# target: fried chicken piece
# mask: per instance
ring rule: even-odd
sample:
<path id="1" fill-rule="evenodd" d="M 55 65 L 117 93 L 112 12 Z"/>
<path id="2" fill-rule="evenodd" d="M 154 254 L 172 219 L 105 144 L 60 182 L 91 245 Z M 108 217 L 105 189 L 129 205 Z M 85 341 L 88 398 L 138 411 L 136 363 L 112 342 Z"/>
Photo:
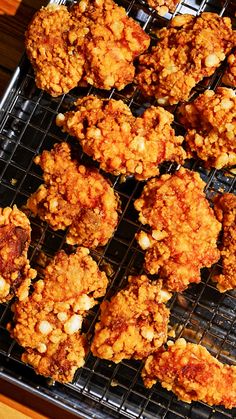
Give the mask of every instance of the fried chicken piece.
<path id="1" fill-rule="evenodd" d="M 126 16 L 125 10 L 117 5 L 111 0 L 83 0 L 68 10 L 64 5 L 50 5 L 39 10 L 34 16 L 26 33 L 26 52 L 33 66 L 36 76 L 36 85 L 53 96 L 58 96 L 74 88 L 82 79 L 87 82 L 99 88 L 109 89 L 115 87 L 120 90 L 133 81 L 134 71 L 133 60 L 149 46 L 149 37 L 133 19 Z"/>
<path id="2" fill-rule="evenodd" d="M 223 227 L 223 235 L 221 251 L 222 261 L 223 265 L 223 269 L 222 274 L 213 276 L 213 280 L 217 282 L 217 287 L 221 293 L 222 292 L 236 288 L 236 277 L 235 273 L 236 259 L 236 196 L 227 192 L 226 194 L 217 197 L 214 202 L 215 205 L 214 208 L 217 219 L 222 223 Z"/>
<path id="3" fill-rule="evenodd" d="M 101 305 L 101 313 L 99 322 L 95 325 L 95 335 L 91 347 L 92 352 L 96 356 L 113 361 L 117 363 L 126 358 L 144 359 L 162 345 L 167 340 L 167 328 L 169 317 L 169 311 L 164 304 L 172 295 L 162 289 L 162 281 L 156 281 L 150 282 L 145 275 L 134 277 L 130 276 L 128 286 L 124 289 L 120 291 L 108 301 L 103 301 Z"/>
<path id="4" fill-rule="evenodd" d="M 40 185 L 39 189 L 27 200 L 27 207 L 36 215 L 46 222 L 55 230 L 69 228 L 66 240 L 68 244 L 77 244 L 89 247 L 95 247 L 99 245 L 104 246 L 113 233 L 118 221 L 118 200 L 112 188 L 107 180 L 103 178 L 96 169 L 90 169 L 71 159 L 71 152 L 68 143 L 61 143 L 55 145 L 52 151 L 43 151 L 43 153 L 35 158 L 35 163 L 40 165 L 43 170 L 43 176 L 45 184 Z"/>
<path id="5" fill-rule="evenodd" d="M 211 76 L 232 48 L 235 41 L 230 18 L 226 17 L 223 18 L 213 13 L 203 13 L 197 17 L 190 15 L 179 15 L 173 18 L 170 23 L 170 27 L 161 29 L 158 33 L 159 42 L 153 47 L 151 51 L 144 54 L 139 58 L 139 66 L 136 80 L 144 95 L 156 97 L 158 104 L 165 105 L 178 103 L 189 98 L 192 88 L 205 77 Z"/>
<path id="6" fill-rule="evenodd" d="M 145 111 L 141 117 L 135 118 L 132 114 L 128 106 L 120 100 L 118 101 L 111 99 L 100 99 L 94 96 L 89 96 L 78 100 L 75 104 L 77 109 L 64 114 L 58 114 L 56 122 L 63 130 L 76 137 L 80 142 L 85 152 L 99 162 L 103 170 L 117 175 L 122 174 L 128 175 L 133 174 L 137 179 L 142 180 L 157 175 L 159 172 L 157 165 L 166 160 L 182 163 L 186 155 L 181 145 L 183 138 L 182 136 L 175 136 L 175 132 L 171 125 L 173 121 L 173 115 L 160 107 L 151 107 Z"/>
<path id="7" fill-rule="evenodd" d="M 140 231 L 136 236 L 139 244 L 143 250 L 147 250 L 145 256 L 145 269 L 152 274 L 159 274 L 165 281 L 166 288 L 173 291 L 182 291 L 192 282 L 196 283 L 200 282 L 200 268 L 209 267 L 220 258 L 220 253 L 217 249 L 216 242 L 222 225 L 216 219 L 203 191 L 205 184 L 201 179 L 199 174 L 181 167 L 174 175 L 164 175 L 157 179 L 150 180 L 145 187 L 140 198 L 135 201 L 134 205 L 139 214 L 139 219 L 142 224 L 150 224 L 151 232 Z"/>
<path id="8" fill-rule="evenodd" d="M 227 60 L 228 64 L 228 66 L 223 76 L 222 81 L 224 84 L 232 87 L 236 88 L 236 51 L 235 49 L 234 53 L 230 54 Z"/>
<path id="9" fill-rule="evenodd" d="M 14 325 L 9 327 L 11 334 L 25 349 L 22 360 L 32 365 L 37 373 L 52 378 L 61 382 L 68 382 L 72 381 L 75 371 L 84 364 L 84 359 L 88 348 L 85 336 L 81 334 L 82 320 L 87 311 L 97 303 L 96 299 L 104 295 L 107 287 L 108 281 L 104 272 L 99 271 L 97 264 L 89 255 L 89 250 L 81 247 L 77 249 L 76 253 L 69 256 L 63 251 L 58 252 L 53 261 L 46 267 L 44 280 L 40 280 L 35 283 L 33 293 L 25 300 L 14 305 Z"/>
<path id="10" fill-rule="evenodd" d="M 227 166 L 231 166 L 236 164 L 236 149 L 235 145 L 236 129 L 236 97 L 235 93 L 232 89 L 224 88 L 217 88 L 216 92 L 209 90 L 200 95 L 191 104 L 184 104 L 179 108 L 180 116 L 180 120 L 188 130 L 185 138 L 189 151 L 189 157 L 196 155 L 202 159 L 207 167 L 214 167 L 218 169 Z"/>
<path id="11" fill-rule="evenodd" d="M 142 371 L 142 376 L 145 386 L 149 388 L 159 380 L 164 388 L 175 393 L 180 400 L 189 403 L 192 401 L 202 401 L 211 405 L 222 405 L 230 409 L 236 406 L 236 366 L 231 366 L 221 363 L 214 357 L 201 345 L 186 342 L 183 338 L 179 338 L 171 347 L 170 345 L 167 351 L 161 349 L 157 352 L 149 356 Z"/>
<path id="12" fill-rule="evenodd" d="M 13 208 L 8 207 L 4 208 L 0 208 L 0 303 L 8 301 L 15 295 L 21 300 L 27 297 L 28 291 L 31 281 L 36 275 L 36 271 L 30 267 L 30 264 L 27 255 L 31 237 L 31 230 L 30 223 L 26 215 L 14 205 Z"/>
<path id="13" fill-rule="evenodd" d="M 168 11 L 174 12 L 175 9 L 180 0 L 147 0 L 147 2 L 151 7 L 155 9 L 160 16 L 164 16 Z"/>

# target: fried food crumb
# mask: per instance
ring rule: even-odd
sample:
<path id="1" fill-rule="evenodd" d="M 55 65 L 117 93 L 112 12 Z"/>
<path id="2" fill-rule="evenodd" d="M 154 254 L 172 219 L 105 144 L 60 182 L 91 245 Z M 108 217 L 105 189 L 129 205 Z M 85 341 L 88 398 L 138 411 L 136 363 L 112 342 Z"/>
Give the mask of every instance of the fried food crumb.
<path id="1" fill-rule="evenodd" d="M 71 158 L 71 151 L 69 146 L 66 142 L 55 145 L 52 151 L 44 151 L 41 155 L 36 157 L 35 163 L 40 165 L 43 171 L 44 184 L 40 185 L 39 189 L 27 200 L 27 207 L 31 210 L 34 215 L 38 215 L 41 219 L 47 222 L 55 230 L 68 228 L 66 240 L 68 244 L 77 244 L 89 247 L 104 246 L 113 233 L 118 221 L 118 200 L 112 188 L 109 183 L 97 170 L 93 169 L 87 168 Z"/>
<path id="2" fill-rule="evenodd" d="M 155 9 L 160 16 L 164 16 L 168 11 L 174 12 L 175 9 L 180 0 L 147 0 L 147 2 L 151 7 Z"/>
<path id="3" fill-rule="evenodd" d="M 213 276 L 213 280 L 217 282 L 217 287 L 221 293 L 236 288 L 236 278 L 235 274 L 236 258 L 236 195 L 229 193 L 225 193 L 225 194 L 214 199 L 214 208 L 217 219 L 222 223 L 223 229 L 223 235 L 221 251 L 222 260 L 223 266 L 223 270 L 222 274 Z"/>
<path id="4" fill-rule="evenodd" d="M 230 54 L 227 60 L 228 65 L 224 74 L 222 78 L 222 81 L 225 85 L 236 88 L 236 50 L 231 54 Z"/>
<path id="5" fill-rule="evenodd" d="M 191 104 L 184 104 L 179 108 L 180 116 L 180 120 L 188 130 L 185 138 L 189 151 L 189 156 L 194 156 L 195 154 L 202 159 L 207 167 L 214 167 L 218 169 L 236 164 L 236 149 L 235 145 L 236 129 L 236 96 L 233 89 L 219 87 L 216 91 L 208 90 L 201 94 Z"/>
<path id="6" fill-rule="evenodd" d="M 27 297 L 29 288 L 31 281 L 36 275 L 36 271 L 30 267 L 29 261 L 27 257 L 31 236 L 31 230 L 30 223 L 26 215 L 14 205 L 13 208 L 8 207 L 0 208 L 0 302 L 2 303 L 8 301 L 15 295 L 21 300 Z"/>
<path id="7" fill-rule="evenodd" d="M 44 280 L 38 280 L 34 285 L 34 291 L 28 298 L 21 302 L 16 302 L 14 306 L 14 325 L 9 327 L 12 336 L 26 350 L 22 356 L 23 361 L 32 365 L 37 373 L 64 383 L 72 381 L 75 371 L 84 364 L 84 360 L 88 347 L 85 336 L 81 334 L 81 329 L 83 318 L 87 311 L 97 303 L 96 299 L 104 295 L 108 282 L 105 273 L 100 271 L 95 261 L 90 257 L 88 249 L 82 247 L 77 249 L 76 253 L 69 256 L 63 251 L 58 252 L 53 261 L 46 267 Z"/>
<path id="8" fill-rule="evenodd" d="M 75 104 L 77 109 L 63 114 L 58 114 L 56 122 L 62 129 L 78 139 L 85 152 L 99 162 L 102 169 L 116 175 L 120 174 L 129 175 L 133 174 L 137 179 L 142 180 L 157 175 L 159 172 L 157 165 L 165 161 L 176 161 L 178 164 L 183 162 L 186 154 L 181 145 L 183 138 L 182 136 L 175 136 L 175 132 L 171 125 L 173 121 L 173 115 L 162 108 L 153 106 L 147 109 L 141 117 L 134 118 L 128 106 L 120 100 L 118 101 L 111 99 L 100 99 L 94 96 L 89 96 L 78 100 Z"/>
<path id="9" fill-rule="evenodd" d="M 205 184 L 201 179 L 199 174 L 181 167 L 174 175 L 164 175 L 157 179 L 150 180 L 144 188 L 140 198 L 135 201 L 134 205 L 139 214 L 139 219 L 142 224 L 150 224 L 151 232 L 140 231 L 136 236 L 141 249 L 146 250 L 145 259 L 145 269 L 152 274 L 159 274 L 164 281 L 164 285 L 171 291 L 182 291 L 191 283 L 200 283 L 200 268 L 209 267 L 219 259 L 220 253 L 216 244 L 221 225 L 216 219 L 203 191 Z"/>
<path id="10" fill-rule="evenodd" d="M 201 401 L 211 405 L 221 405 L 230 409 L 236 406 L 236 366 L 231 366 L 221 363 L 202 346 L 197 344 L 187 343 L 182 337 L 172 345 L 168 347 L 168 350 L 161 349 L 157 352 L 149 356 L 142 371 L 142 377 L 147 388 L 152 387 L 158 379 L 164 388 L 175 393 L 180 400 L 189 403 L 192 401 Z"/>
<path id="11" fill-rule="evenodd" d="M 77 86 L 80 81 L 85 81 L 99 88 L 108 89 L 115 87 L 120 90 L 133 81 L 135 69 L 133 63 L 134 59 L 148 48 L 150 42 L 149 37 L 135 21 L 127 16 L 124 8 L 120 7 L 112 0 L 84 0 L 76 4 L 69 10 L 64 5 L 51 5 L 42 8 L 34 15 L 26 33 L 26 51 L 36 73 L 36 85 L 53 96 L 59 96 Z"/>
<path id="12" fill-rule="evenodd" d="M 163 344 L 167 339 L 167 328 L 169 317 L 169 310 L 165 305 L 166 301 L 171 298 L 170 294 L 162 288 L 162 281 L 156 281 L 150 282 L 145 275 L 134 277 L 130 276 L 128 286 L 124 289 L 120 291 L 108 301 L 103 301 L 101 305 L 101 310 L 100 319 L 95 328 L 95 335 L 91 347 L 91 349 L 94 355 L 117 363 L 124 359 L 141 359 L 145 358 Z"/>
<path id="13" fill-rule="evenodd" d="M 170 23 L 170 27 L 161 29 L 157 34 L 159 39 L 157 45 L 152 48 L 151 51 L 140 56 L 139 61 L 139 66 L 136 80 L 144 95 L 149 96 L 154 96 L 159 104 L 163 105 L 174 104 L 188 99 L 194 86 L 204 78 L 212 75 L 233 47 L 234 43 L 234 35 L 229 17 L 221 17 L 216 14 L 206 12 L 196 17 L 188 14 L 175 16 Z"/>

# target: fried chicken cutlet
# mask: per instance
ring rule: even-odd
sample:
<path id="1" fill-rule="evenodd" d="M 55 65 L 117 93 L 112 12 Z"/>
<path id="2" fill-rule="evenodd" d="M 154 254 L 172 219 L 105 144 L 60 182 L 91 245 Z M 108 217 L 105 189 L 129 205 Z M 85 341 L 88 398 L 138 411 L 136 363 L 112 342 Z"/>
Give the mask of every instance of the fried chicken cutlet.
<path id="1" fill-rule="evenodd" d="M 126 16 L 125 8 L 120 7 L 112 0 L 82 0 L 69 9 L 62 5 L 49 5 L 40 9 L 34 16 L 26 33 L 26 51 L 35 71 L 37 87 L 47 91 L 51 96 L 59 96 L 77 86 L 80 81 L 86 82 L 103 89 L 108 89 L 115 87 L 120 90 L 133 81 L 135 68 L 132 61 L 149 47 L 149 37 L 133 19 Z"/>
<path id="2" fill-rule="evenodd" d="M 36 275 L 36 271 L 30 267 L 30 264 L 27 255 L 31 237 L 31 230 L 30 223 L 26 215 L 14 205 L 13 208 L 8 207 L 4 208 L 0 208 L 0 303 L 8 301 L 15 295 L 21 300 L 27 297 L 28 291 L 31 281 Z"/>
<path id="3" fill-rule="evenodd" d="M 146 110 L 141 117 L 134 118 L 128 106 L 120 100 L 118 101 L 111 99 L 100 99 L 94 96 L 89 96 L 78 100 L 75 104 L 76 106 L 76 111 L 71 111 L 64 114 L 58 114 L 56 122 L 62 129 L 78 139 L 85 152 L 99 162 L 103 170 L 117 175 L 120 174 L 128 175 L 133 174 L 137 179 L 142 180 L 157 175 L 159 172 L 157 165 L 166 160 L 182 163 L 186 155 L 181 145 L 183 141 L 183 136 L 175 136 L 175 132 L 171 125 L 173 121 L 173 115 L 162 108 L 153 106 Z"/>
<path id="4" fill-rule="evenodd" d="M 179 118 L 187 130 L 185 138 L 189 153 L 189 157 L 196 155 L 203 160 L 206 167 L 213 167 L 220 169 L 227 166 L 231 166 L 236 164 L 236 146 L 235 142 L 236 132 L 236 96 L 233 89 L 219 87 L 216 91 L 208 90 L 201 94 L 191 103 L 182 105 L 179 110 L 180 114 Z"/>
<path id="5" fill-rule="evenodd" d="M 213 276 L 213 280 L 217 282 L 217 287 L 221 293 L 222 292 L 236 288 L 236 276 L 235 272 L 236 262 L 236 195 L 229 193 L 225 193 L 225 194 L 216 198 L 214 202 L 214 208 L 217 219 L 222 223 L 223 229 L 223 236 L 221 249 L 222 263 L 223 265 L 222 274 Z"/>
<path id="6" fill-rule="evenodd" d="M 113 361 L 117 363 L 124 359 L 134 358 L 135 359 L 144 359 L 162 345 L 167 339 L 167 328 L 169 317 L 169 310 L 164 304 L 172 297 L 167 291 L 163 290 L 161 281 L 156 281 L 150 282 L 146 275 L 134 277 L 130 276 L 128 286 L 124 289 L 120 291 L 108 301 L 102 301 L 100 319 L 96 325 L 94 338 L 91 347 L 92 353 L 96 356 Z"/>
<path id="7" fill-rule="evenodd" d="M 161 29 L 157 34 L 159 39 L 156 45 L 148 52 L 140 56 L 138 70 L 136 80 L 144 95 L 154 97 L 157 99 L 158 104 L 163 105 L 174 104 L 188 99 L 194 86 L 204 78 L 212 75 L 233 47 L 235 43 L 235 37 L 232 29 L 230 17 L 221 17 L 216 14 L 205 12 L 199 16 L 185 15 L 178 15 L 172 19 L 168 28 Z"/>
<path id="8" fill-rule="evenodd" d="M 32 365 L 37 373 L 61 382 L 68 382 L 72 381 L 75 371 L 84 364 L 84 360 L 88 347 L 85 337 L 80 330 L 82 325 L 83 317 L 89 309 L 97 303 L 96 299 L 104 295 L 108 282 L 105 272 L 100 272 L 96 263 L 89 254 L 89 250 L 81 247 L 77 249 L 76 253 L 68 256 L 64 251 L 60 251 L 46 268 L 44 280 L 38 280 L 34 285 L 34 291 L 26 300 L 14 304 L 14 324 L 9 327 L 12 336 L 26 350 L 22 356 L 23 361 Z"/>
<path id="9" fill-rule="evenodd" d="M 168 11 L 174 12 L 175 9 L 180 0 L 147 0 L 148 5 L 155 9 L 160 16 L 164 16 Z"/>
<path id="10" fill-rule="evenodd" d="M 27 206 L 35 216 L 38 215 L 41 219 L 45 221 L 55 230 L 68 228 L 66 240 L 68 244 L 77 244 L 89 247 L 104 246 L 112 235 L 116 227 L 118 220 L 118 200 L 112 188 L 107 180 L 95 169 L 87 168 L 71 158 L 71 151 L 69 146 L 66 142 L 55 145 L 52 151 L 43 151 L 43 153 L 35 158 L 35 162 L 40 165 L 43 171 L 44 184 L 40 185 L 39 189 L 27 200 Z"/>
<path id="11" fill-rule="evenodd" d="M 152 387 L 158 379 L 164 388 L 175 393 L 180 400 L 189 403 L 192 401 L 201 401 L 213 405 L 222 405 L 230 409 L 236 406 L 236 366 L 231 366 L 221 363 L 202 346 L 197 344 L 188 343 L 181 337 L 171 346 L 167 350 L 161 349 L 155 353 L 149 356 L 142 371 L 142 377 L 146 387 Z"/>
<path id="12" fill-rule="evenodd" d="M 145 259 L 145 269 L 152 274 L 159 274 L 164 281 L 164 285 L 171 291 L 182 291 L 191 283 L 200 283 L 200 268 L 209 267 L 219 259 L 220 253 L 216 245 L 221 226 L 220 222 L 216 219 L 203 191 L 205 184 L 201 179 L 199 174 L 183 168 L 182 168 L 173 175 L 164 175 L 159 178 L 150 180 L 144 188 L 140 198 L 135 201 L 134 205 L 139 214 L 139 219 L 142 224 L 149 224 L 151 231 L 147 233 L 141 230 L 136 236 L 141 249 L 146 250 Z"/>
<path id="13" fill-rule="evenodd" d="M 227 60 L 228 64 L 228 66 L 222 78 L 222 81 L 225 85 L 230 86 L 236 88 L 236 50 L 231 54 L 230 54 Z"/>

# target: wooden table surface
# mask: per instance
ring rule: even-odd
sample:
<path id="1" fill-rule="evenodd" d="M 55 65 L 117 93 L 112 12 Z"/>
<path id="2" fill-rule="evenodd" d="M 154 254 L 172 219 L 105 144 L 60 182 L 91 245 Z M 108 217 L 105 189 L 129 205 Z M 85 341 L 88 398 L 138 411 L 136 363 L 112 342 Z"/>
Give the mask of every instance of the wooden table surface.
<path id="1" fill-rule="evenodd" d="M 0 95 L 1 97 L 9 81 L 14 70 L 18 64 L 24 50 L 24 32 L 31 18 L 37 9 L 38 9 L 43 5 L 45 5 L 49 2 L 46 0 L 0 0 Z"/>
<path id="2" fill-rule="evenodd" d="M 43 5 L 47 4 L 49 0 L 0 0 L 0 97 L 2 96 L 16 67 L 19 62 L 24 50 L 24 33 L 29 22 L 34 13 Z M 52 405 L 19 389 L 0 379 L 0 419 L 44 419 L 48 418 L 52 419 L 57 418 L 70 419 L 75 417 L 74 415 L 67 413 Z"/>

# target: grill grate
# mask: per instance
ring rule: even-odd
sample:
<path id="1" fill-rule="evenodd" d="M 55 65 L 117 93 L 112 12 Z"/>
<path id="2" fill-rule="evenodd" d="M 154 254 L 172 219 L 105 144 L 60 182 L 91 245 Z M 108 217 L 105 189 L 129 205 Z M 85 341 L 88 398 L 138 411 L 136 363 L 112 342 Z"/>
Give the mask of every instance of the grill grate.
<path id="1" fill-rule="evenodd" d="M 0 376 L 11 382 L 55 403 L 81 417 L 146 419 L 159 418 L 206 418 L 211 419 L 232 418 L 236 416 L 236 408 L 230 411 L 220 407 L 214 409 L 203 403 L 188 404 L 178 401 L 174 395 L 161 388 L 158 384 L 150 390 L 145 389 L 140 378 L 141 363 L 136 361 L 124 361 L 117 365 L 95 358 L 90 352 L 84 367 L 77 371 L 73 384 L 65 385 L 58 383 L 50 384 L 47 379 L 37 376 L 32 369 L 20 361 L 22 350 L 9 336 L 5 326 L 11 318 L 10 304 L 1 304 L 0 309 L 0 355 L 1 363 Z M 3 100 L 0 128 L 0 206 L 6 206 L 15 203 L 19 206 L 25 204 L 27 198 L 42 182 L 41 171 L 33 162 L 33 158 L 44 149 L 51 149 L 56 142 L 63 140 L 71 141 L 54 123 L 57 112 L 65 112 L 77 98 L 90 94 L 124 100 L 130 107 L 134 114 L 139 115 L 150 103 L 145 102 L 137 88 L 130 85 L 121 92 L 113 90 L 108 92 L 91 87 L 74 89 L 65 96 L 54 98 L 36 88 L 32 70 L 27 60 L 24 58 Z M 176 337 L 182 336 L 190 341 L 202 344 L 223 362 L 235 365 L 236 351 L 236 291 L 220 294 L 210 280 L 215 267 L 211 269 L 202 269 L 202 283 L 190 286 L 182 295 L 175 295 L 171 302 L 171 325 L 176 329 Z M 115 235 L 104 248 L 91 252 L 102 268 L 107 263 L 112 267 L 113 273 L 108 291 L 108 297 L 123 286 L 129 274 L 142 274 L 143 254 L 135 240 L 135 234 L 141 228 L 132 203 L 140 194 L 144 184 L 131 178 L 121 184 L 118 177 L 104 174 L 109 178 L 120 197 L 122 208 L 119 224 Z M 65 233 L 52 231 L 48 226 L 36 218 L 32 218 L 32 242 L 30 248 L 30 255 L 33 266 L 37 265 L 38 254 L 42 251 L 52 257 L 58 249 L 65 248 Z M 230 171 L 224 170 L 220 171 L 204 169 L 198 161 L 190 161 L 189 168 L 199 172 L 206 183 L 206 193 L 209 199 L 218 191 L 236 193 L 236 182 Z M 166 26 L 173 14 L 169 14 L 164 18 L 158 17 L 143 0 L 135 1 L 121 0 L 117 3 L 125 7 L 129 15 L 136 19 L 153 38 L 153 29 Z M 180 2 L 175 13 L 185 13 L 198 14 L 203 11 L 217 12 L 221 15 L 233 16 L 236 8 L 234 1 L 206 0 L 187 0 Z M 215 87 L 220 83 L 222 68 L 213 76 L 196 86 L 196 92 L 200 92 L 210 87 Z M 85 330 L 92 331 L 98 315 L 98 307 L 94 308 L 85 322 Z M 163 165 L 162 172 L 171 172 L 175 165 Z M 82 163 L 92 163 L 91 159 L 80 153 Z M 182 128 L 177 122 L 174 127 L 181 132 Z M 60 0 L 56 3 L 67 3 Z"/>

